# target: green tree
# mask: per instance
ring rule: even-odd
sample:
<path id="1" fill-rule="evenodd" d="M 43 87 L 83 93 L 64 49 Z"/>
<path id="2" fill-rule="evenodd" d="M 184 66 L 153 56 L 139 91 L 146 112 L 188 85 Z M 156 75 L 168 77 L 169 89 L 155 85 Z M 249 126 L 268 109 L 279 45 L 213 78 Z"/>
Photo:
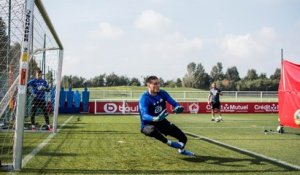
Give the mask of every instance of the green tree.
<path id="1" fill-rule="evenodd" d="M 145 76 L 144 78 L 143 76 L 143 85 L 146 86 L 147 86 L 147 82 L 146 81 L 149 76 Z"/>
<path id="2" fill-rule="evenodd" d="M 165 86 L 165 82 L 163 78 L 161 77 L 159 77 L 160 84 L 163 88 Z"/>
<path id="3" fill-rule="evenodd" d="M 87 80 L 85 78 L 76 76 L 72 76 L 71 79 L 72 79 L 71 83 L 72 81 L 72 87 L 75 88 L 79 88 L 84 86 L 84 82 Z"/>
<path id="4" fill-rule="evenodd" d="M 258 75 L 255 69 L 249 69 L 247 72 L 247 74 L 244 79 L 247 80 L 254 80 L 258 78 Z"/>
<path id="5" fill-rule="evenodd" d="M 258 79 L 267 79 L 267 77 L 266 73 L 261 73 L 258 77 Z"/>
<path id="6" fill-rule="evenodd" d="M 105 86 L 105 76 L 107 75 L 103 74 L 98 75 L 100 76 L 95 76 L 95 77 L 91 79 L 91 85 L 89 86 L 97 87 L 101 87 Z"/>
<path id="7" fill-rule="evenodd" d="M 228 68 L 225 74 L 225 78 L 231 81 L 236 82 L 240 81 L 240 78 L 238 70 L 236 66 L 235 66 Z"/>
<path id="8" fill-rule="evenodd" d="M 117 86 L 128 86 L 130 82 L 129 78 L 126 76 L 119 76 L 119 78 Z"/>
<path id="9" fill-rule="evenodd" d="M 172 80 L 169 80 L 165 81 L 165 82 L 164 86 L 167 87 L 175 88 L 176 87 L 176 83 Z"/>
<path id="10" fill-rule="evenodd" d="M 270 76 L 270 79 L 273 80 L 280 80 L 281 74 L 281 69 L 277 68 L 276 69 L 273 75 Z"/>
<path id="11" fill-rule="evenodd" d="M 274 73 L 274 74 L 270 76 L 270 81 L 271 81 L 269 89 L 271 91 L 277 91 L 279 86 L 279 83 L 281 75 L 281 69 L 277 68 Z"/>
<path id="12" fill-rule="evenodd" d="M 6 33 L 6 25 L 3 19 L 2 18 L 1 16 L 0 18 L 0 72 L 1 74 L 5 72 L 4 70 L 8 70 L 6 68 L 8 60 L 7 56 L 8 50 L 8 37 Z"/>
<path id="13" fill-rule="evenodd" d="M 233 67 L 228 68 L 224 76 L 224 78 L 221 83 L 223 91 L 224 90 L 236 90 L 236 86 L 238 81 L 240 81 L 240 78 L 239 73 L 236 67 L 237 66 L 233 66 Z"/>
<path id="14" fill-rule="evenodd" d="M 62 78 L 62 86 L 66 89 L 70 87 L 72 87 L 72 75 L 64 75 Z"/>
<path id="15" fill-rule="evenodd" d="M 177 78 L 176 83 L 176 87 L 182 87 L 182 83 L 183 83 L 181 79 L 179 78 Z"/>
<path id="16" fill-rule="evenodd" d="M 106 76 L 106 86 L 118 86 L 118 83 L 119 79 L 118 75 L 114 74 L 116 73 L 112 73 Z"/>
<path id="17" fill-rule="evenodd" d="M 141 83 L 138 78 L 133 77 L 133 79 L 132 77 L 129 83 L 130 86 L 141 86 Z"/>
<path id="18" fill-rule="evenodd" d="M 194 76 L 196 68 L 196 63 L 192 62 L 188 64 L 187 69 L 187 75 L 186 73 L 183 79 L 183 83 L 184 87 L 192 87 L 193 85 L 194 80 Z"/>
<path id="19" fill-rule="evenodd" d="M 125 86 L 129 85 L 129 81 L 130 82 L 128 77 L 124 76 L 119 76 L 114 73 L 110 73 L 112 74 L 107 75 L 105 79 L 106 79 L 106 86 Z"/>
<path id="20" fill-rule="evenodd" d="M 210 74 L 211 77 L 214 82 L 218 81 L 222 81 L 224 78 L 223 67 L 221 62 L 218 62 L 217 65 L 213 66 L 211 71 Z"/>
<path id="21" fill-rule="evenodd" d="M 209 78 L 210 78 L 208 74 L 206 73 L 204 68 L 202 64 L 200 63 L 199 63 L 196 68 L 194 75 L 193 88 L 205 89 L 209 87 L 210 81 L 209 83 Z"/>

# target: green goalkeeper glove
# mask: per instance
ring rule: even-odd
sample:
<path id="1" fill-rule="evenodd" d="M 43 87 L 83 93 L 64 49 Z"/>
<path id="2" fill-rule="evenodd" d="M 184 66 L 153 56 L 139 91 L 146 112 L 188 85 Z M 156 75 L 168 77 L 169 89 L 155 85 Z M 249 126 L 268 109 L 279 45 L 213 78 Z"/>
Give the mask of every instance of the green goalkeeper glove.
<path id="1" fill-rule="evenodd" d="M 184 111 L 184 107 L 182 106 L 179 106 L 175 107 L 176 108 L 172 111 L 177 114 L 184 112 L 182 111 Z"/>
<path id="2" fill-rule="evenodd" d="M 166 109 L 162 111 L 157 117 L 153 117 L 153 121 L 156 122 L 160 121 L 164 119 L 168 116 L 167 110 Z"/>

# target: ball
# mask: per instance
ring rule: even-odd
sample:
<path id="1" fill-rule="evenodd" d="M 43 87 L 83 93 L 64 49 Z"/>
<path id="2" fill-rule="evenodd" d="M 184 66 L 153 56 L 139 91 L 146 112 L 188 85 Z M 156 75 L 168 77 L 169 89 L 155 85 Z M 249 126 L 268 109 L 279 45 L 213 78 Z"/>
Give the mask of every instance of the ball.
<path id="1" fill-rule="evenodd" d="M 300 126 L 300 109 L 296 110 L 296 112 L 294 114 L 294 120 L 297 125 Z"/>

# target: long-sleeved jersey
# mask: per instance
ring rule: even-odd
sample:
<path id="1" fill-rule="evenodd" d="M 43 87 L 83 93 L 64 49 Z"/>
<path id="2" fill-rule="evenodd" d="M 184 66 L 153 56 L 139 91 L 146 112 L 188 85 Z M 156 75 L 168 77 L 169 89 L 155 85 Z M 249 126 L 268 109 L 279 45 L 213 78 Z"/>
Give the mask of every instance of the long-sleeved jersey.
<path id="1" fill-rule="evenodd" d="M 174 107 L 180 106 L 179 105 L 166 91 L 162 90 L 161 90 L 156 94 L 158 95 L 153 96 L 147 91 L 140 97 L 139 104 L 139 111 L 141 122 L 141 130 L 147 124 L 151 123 L 153 121 L 153 117 L 155 117 L 159 115 L 165 108 L 166 110 L 166 101 Z"/>
<path id="2" fill-rule="evenodd" d="M 43 79 L 32 79 L 28 81 L 27 85 L 32 87 L 32 94 L 34 94 L 36 99 L 43 100 L 45 99 L 45 90 L 48 89 L 48 85 L 46 81 Z"/>

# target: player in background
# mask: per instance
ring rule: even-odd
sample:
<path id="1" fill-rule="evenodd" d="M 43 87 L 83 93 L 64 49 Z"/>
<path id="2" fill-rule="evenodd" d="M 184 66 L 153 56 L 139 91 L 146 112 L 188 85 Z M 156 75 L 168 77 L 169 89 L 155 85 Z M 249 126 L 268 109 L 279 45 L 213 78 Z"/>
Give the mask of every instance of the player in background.
<path id="1" fill-rule="evenodd" d="M 42 109 L 43 115 L 44 113 L 45 124 L 47 125 L 47 129 L 51 131 L 51 127 L 49 123 L 49 115 L 47 110 L 47 106 L 45 93 L 50 90 L 48 88 L 48 84 L 42 77 L 42 72 L 41 70 L 37 70 L 36 73 L 36 77 L 33 79 L 29 80 L 27 85 L 32 87 L 32 91 L 31 94 L 33 97 L 31 112 L 31 118 L 32 130 L 36 130 L 35 116 L 38 108 Z"/>
<path id="2" fill-rule="evenodd" d="M 152 137 L 171 147 L 178 149 L 178 153 L 189 156 L 194 156 L 194 153 L 191 152 L 184 149 L 187 142 L 187 138 L 185 134 L 175 125 L 167 120 L 166 118 L 168 115 L 166 108 L 166 101 L 174 107 L 173 112 L 177 114 L 183 112 L 184 108 L 177 103 L 166 91 L 160 89 L 160 83 L 158 77 L 154 76 L 149 76 L 146 80 L 148 90 L 142 94 L 139 103 L 139 111 L 141 123 L 141 132 L 147 136 Z M 169 135 L 179 140 L 177 142 L 171 141 L 166 138 L 167 135 Z"/>
<path id="3" fill-rule="evenodd" d="M 211 87 L 208 97 L 208 104 L 210 104 L 211 108 L 212 117 L 211 121 L 214 121 L 218 122 L 223 121 L 221 114 L 220 107 L 221 106 L 220 99 L 220 95 L 223 95 L 221 90 L 218 88 L 217 87 L 215 82 L 213 82 L 211 86 Z M 216 119 L 215 117 L 215 113 L 218 112 L 219 115 Z"/>

